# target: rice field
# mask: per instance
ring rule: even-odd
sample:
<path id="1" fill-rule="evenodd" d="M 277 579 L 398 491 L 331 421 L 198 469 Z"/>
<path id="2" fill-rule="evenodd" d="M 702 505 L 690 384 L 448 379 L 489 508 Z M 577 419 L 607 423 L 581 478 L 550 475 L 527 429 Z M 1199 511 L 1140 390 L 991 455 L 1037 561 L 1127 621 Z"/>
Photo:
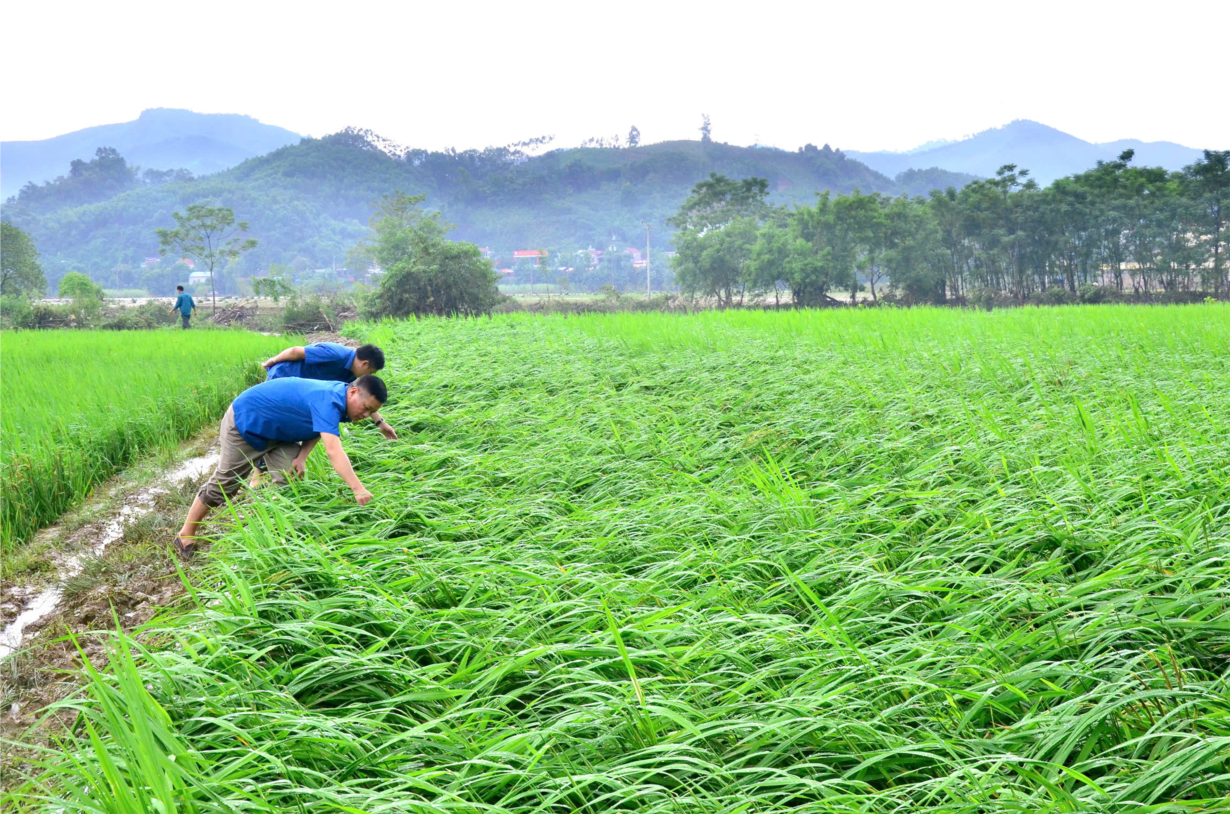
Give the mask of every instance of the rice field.
<path id="1" fill-rule="evenodd" d="M 396 444 L 356 427 L 344 441 L 375 501 L 360 509 L 316 454 L 306 482 L 253 498 L 195 576 L 197 609 L 116 641 L 113 663 L 72 704 L 80 723 L 27 786 L 13 785 L 14 803 L 51 812 L 327 812 L 1209 812 L 1230 809 L 1230 307 L 1216 305 L 1175 308 L 1106 307 L 1041 310 L 655 314 L 388 323 L 364 329 L 388 354 Z"/>
<path id="2" fill-rule="evenodd" d="M 263 377 L 259 362 L 292 340 L 238 331 L 71 331 L 5 332 L 0 337 L 0 397 L 4 402 L 0 420 L 0 550 L 7 551 L 59 516 L 98 484 L 149 450 L 174 445 L 221 415 L 234 396 Z"/>

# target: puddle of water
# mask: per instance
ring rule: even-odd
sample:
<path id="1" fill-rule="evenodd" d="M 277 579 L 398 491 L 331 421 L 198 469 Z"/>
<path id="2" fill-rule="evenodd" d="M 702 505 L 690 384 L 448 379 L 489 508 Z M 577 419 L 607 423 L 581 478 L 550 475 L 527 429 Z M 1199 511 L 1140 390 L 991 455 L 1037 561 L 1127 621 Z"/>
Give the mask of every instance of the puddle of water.
<path id="1" fill-rule="evenodd" d="M 169 473 L 167 479 L 177 485 L 188 479 L 194 480 L 216 467 L 220 459 L 220 453 L 213 453 L 188 460 Z"/>
<path id="2" fill-rule="evenodd" d="M 20 646 L 25 627 L 51 612 L 59 603 L 61 596 L 61 590 L 58 585 L 41 592 L 0 634 L 0 660 L 5 659 Z"/>
<path id="3" fill-rule="evenodd" d="M 57 563 L 57 584 L 37 594 L 10 624 L 0 631 L 0 661 L 6 658 L 21 646 L 25 628 L 54 611 L 62 598 L 62 582 L 81 572 L 83 565 L 82 558 L 77 555 L 53 556 Z M 153 486 L 135 494 L 106 525 L 91 548 L 91 554 L 96 557 L 101 555 L 108 545 L 120 539 L 128 522 L 152 511 L 153 498 L 168 491 L 160 486 Z M 187 480 L 194 480 L 215 467 L 219 460 L 219 453 L 213 453 L 190 459 L 166 474 L 163 482 L 178 485 Z M 22 588 L 15 588 L 14 594 L 22 592 Z M 26 595 L 34 593 L 27 589 Z"/>

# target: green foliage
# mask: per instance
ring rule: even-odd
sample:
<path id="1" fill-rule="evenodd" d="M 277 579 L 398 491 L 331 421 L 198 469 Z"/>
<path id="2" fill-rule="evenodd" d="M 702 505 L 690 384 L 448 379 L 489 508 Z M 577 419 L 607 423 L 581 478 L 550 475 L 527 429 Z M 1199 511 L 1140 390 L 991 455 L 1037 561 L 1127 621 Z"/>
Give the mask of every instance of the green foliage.
<path id="1" fill-rule="evenodd" d="M 474 244 L 448 241 L 444 236 L 449 228 L 442 223 L 438 213 L 424 214 L 419 207 L 424 197 L 395 194 L 382 198 L 372 221 L 373 240 L 371 254 L 384 271 L 377 289 L 368 302 L 367 311 L 372 317 L 439 316 L 472 316 L 489 313 L 499 299 L 495 270 Z"/>
<path id="2" fill-rule="evenodd" d="M 111 331 L 35 331 L 3 334 L 4 363 L 0 368 L 0 392 L 4 406 L 0 419 L 4 443 L 0 451 L 0 490 L 2 518 L 0 548 L 6 551 L 55 519 L 98 484 L 147 451 L 172 446 L 222 415 L 230 401 L 244 388 L 263 378 L 263 370 L 253 360 L 287 346 L 287 339 L 243 332 L 162 330 L 119 334 Z"/>
<path id="3" fill-rule="evenodd" d="M 9 222 L 0 222 L 0 296 L 7 297 L 25 296 L 30 297 L 41 297 L 46 287 L 46 280 L 39 263 L 39 255 L 29 235 Z"/>
<path id="4" fill-rule="evenodd" d="M 738 181 L 716 173 L 710 173 L 709 177 L 694 186 L 691 193 L 681 206 L 679 212 L 666 222 L 679 229 L 700 232 L 721 227 L 738 218 L 753 218 L 763 216 L 768 209 L 765 200 L 768 193 L 768 181 L 763 178 L 749 178 Z"/>
<path id="5" fill-rule="evenodd" d="M 295 292 L 295 288 L 285 281 L 290 271 L 280 266 L 275 266 L 270 268 L 268 277 L 253 277 L 249 282 L 255 296 L 268 298 L 277 303 L 284 297 L 291 297 Z"/>
<path id="6" fill-rule="evenodd" d="M 1138 299 L 1169 302 L 1200 301 L 1197 291 L 1230 297 L 1230 282 L 1225 269 L 1226 232 L 1220 211 L 1230 186 L 1229 154 L 1207 152 L 1204 160 L 1180 173 L 1131 166 L 1131 150 L 1110 162 L 1042 189 L 1013 164 L 1002 167 L 995 177 L 934 193 L 928 198 L 886 197 L 879 194 L 820 195 L 816 204 L 768 214 L 747 263 L 745 242 L 724 242 L 716 234 L 738 209 L 737 183 L 717 176 L 698 186 L 671 222 L 683 229 L 677 237 L 676 275 L 682 290 L 717 296 L 713 281 L 726 274 L 722 288 L 760 296 L 789 286 L 794 305 L 813 306 L 830 302 L 832 289 L 848 288 L 852 300 L 864 286 L 877 302 L 885 280 L 895 301 L 915 304 L 963 301 L 983 308 L 1009 303 L 1056 304 L 1124 299 L 1126 288 Z M 707 256 L 705 246 L 730 256 Z"/>
<path id="7" fill-rule="evenodd" d="M 959 189 L 974 181 L 979 180 L 978 176 L 933 167 L 925 169 L 909 169 L 897 174 L 894 179 L 901 187 L 904 194 L 910 196 L 927 196 L 933 192 L 942 191 L 950 187 Z"/>
<path id="8" fill-rule="evenodd" d="M 795 153 L 692 141 L 665 142 L 628 149 L 567 148 L 532 157 L 514 148 L 433 152 L 414 150 L 389 155 L 372 134 L 349 131 L 283 148 L 222 172 L 183 182 L 136 186 L 103 201 L 42 211 L 14 203 L 5 205 L 4 217 L 34 235 L 43 254 L 95 270 L 110 269 L 121 263 L 136 267 L 159 248 L 151 228 L 175 226 L 170 213 L 204 201 L 250 215 L 250 229 L 261 245 L 230 264 L 216 283 L 219 291 L 239 292 L 232 275 L 261 276 L 268 265 L 304 257 L 311 266 L 330 266 L 365 236 L 373 201 L 399 190 L 426 195 L 425 204 L 459 226 L 453 237 L 503 252 L 546 245 L 568 250 L 607 245 L 613 234 L 626 245 L 640 245 L 644 221 L 660 224 L 680 207 L 692 186 L 714 172 L 734 178 L 770 178 L 774 203 L 807 202 L 821 189 L 898 191 L 897 183 L 834 150 Z M 654 251 L 670 248 L 670 230 L 654 228 Z"/>
<path id="9" fill-rule="evenodd" d="M 345 321 L 356 317 L 360 303 L 353 293 L 347 292 L 302 294 L 297 292 L 290 296 L 280 315 L 280 330 L 292 333 L 307 333 L 325 330 L 332 332 L 340 329 Z"/>
<path id="10" fill-rule="evenodd" d="M 120 307 L 111 310 L 99 320 L 97 327 L 106 330 L 147 330 L 159 327 L 179 324 L 179 317 L 170 313 L 164 303 L 157 301 L 150 301 L 136 307 Z"/>
<path id="11" fill-rule="evenodd" d="M 236 223 L 233 210 L 228 207 L 215 207 L 200 203 L 188 205 L 185 213 L 171 212 L 177 225 L 175 229 L 160 228 L 156 230 L 160 244 L 159 255 L 196 258 L 210 274 L 211 297 L 216 312 L 216 288 L 214 277 L 216 270 L 257 246 L 257 239 L 244 237 L 250 228 L 246 221 Z"/>
<path id="12" fill-rule="evenodd" d="M 1200 305 L 1181 310 L 1117 306 L 991 313 L 934 309 L 436 320 L 371 325 L 362 337 L 385 348 L 394 400 L 383 412 L 403 436 L 397 444 L 356 426 L 345 445 L 375 501 L 358 508 L 317 452 L 302 484 L 257 493 L 224 523 L 204 565 L 190 572 L 192 606 L 120 640 L 110 667 L 52 712 L 77 722 L 22 780 L 16 763 L 5 786 L 16 810 L 118 811 L 117 794 L 132 795 L 134 812 L 165 791 L 178 811 L 309 812 L 807 812 L 811 814 L 1024 814 L 1224 811 L 1230 792 L 1230 704 L 1225 685 L 1230 538 L 1226 452 L 1230 447 L 1230 308 Z"/>
<path id="13" fill-rule="evenodd" d="M 87 275 L 77 272 L 70 272 L 60 279 L 58 290 L 58 297 L 84 302 L 100 302 L 103 298 L 103 289 L 94 283 Z"/>
<path id="14" fill-rule="evenodd" d="M 126 160 L 113 147 L 99 147 L 95 153 L 95 158 L 87 162 L 77 158 L 71 162 L 68 177 L 61 176 L 52 181 L 39 185 L 29 182 L 6 204 L 31 213 L 47 213 L 61 208 L 84 205 L 109 199 L 138 185 L 137 171 L 128 165 Z"/>

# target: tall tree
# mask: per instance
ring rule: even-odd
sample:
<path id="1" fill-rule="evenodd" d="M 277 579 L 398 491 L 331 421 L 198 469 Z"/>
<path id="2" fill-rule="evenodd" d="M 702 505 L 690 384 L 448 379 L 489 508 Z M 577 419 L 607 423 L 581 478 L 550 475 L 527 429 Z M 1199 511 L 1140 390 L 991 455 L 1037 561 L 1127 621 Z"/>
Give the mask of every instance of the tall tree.
<path id="1" fill-rule="evenodd" d="M 667 220 L 668 224 L 682 230 L 703 231 L 721 227 L 737 218 L 762 217 L 767 211 L 766 197 L 768 193 L 768 179 L 752 177 L 737 181 L 726 176 L 711 172 L 708 178 L 697 183 L 677 213 Z"/>
<path id="2" fill-rule="evenodd" d="M 384 271 L 378 288 L 369 305 L 369 316 L 471 316 L 489 313 L 499 298 L 495 270 L 475 244 L 450 241 L 444 238 L 451 227 L 441 221 L 439 213 L 424 213 L 419 207 L 425 197 L 396 193 L 381 198 L 372 219 L 372 238 L 367 250 Z"/>
<path id="3" fill-rule="evenodd" d="M 245 237 L 249 227 L 248 222 L 236 222 L 231 207 L 212 207 L 201 204 L 188 205 L 186 213 L 172 212 L 178 226 L 174 229 L 161 228 L 156 231 L 160 241 L 160 255 L 165 256 L 170 252 L 194 258 L 206 267 L 210 275 L 211 295 L 213 311 L 216 315 L 216 296 L 215 273 L 223 264 L 238 258 L 241 254 L 256 247 L 257 239 Z"/>
<path id="4" fill-rule="evenodd" d="M 634 148 L 638 146 L 640 141 L 640 131 L 634 124 L 631 128 L 627 137 L 627 146 L 630 148 Z"/>
<path id="5" fill-rule="evenodd" d="M 1184 172 L 1195 192 L 1204 214 L 1204 232 L 1208 237 L 1208 244 L 1212 265 L 1212 280 L 1215 293 L 1230 291 L 1230 278 L 1227 278 L 1224 245 L 1226 228 L 1224 207 L 1230 195 L 1230 151 L 1216 151 L 1204 150 L 1203 160 L 1185 168 Z"/>
<path id="6" fill-rule="evenodd" d="M 39 256 L 34 243 L 30 236 L 13 224 L 6 221 L 0 223 L 0 295 L 37 297 L 44 293 L 46 286 L 46 280 L 39 262 Z"/>
<path id="7" fill-rule="evenodd" d="M 702 125 L 699 129 L 701 133 L 701 139 L 702 143 L 709 143 L 712 141 L 711 136 L 711 124 L 709 114 L 702 114 Z"/>

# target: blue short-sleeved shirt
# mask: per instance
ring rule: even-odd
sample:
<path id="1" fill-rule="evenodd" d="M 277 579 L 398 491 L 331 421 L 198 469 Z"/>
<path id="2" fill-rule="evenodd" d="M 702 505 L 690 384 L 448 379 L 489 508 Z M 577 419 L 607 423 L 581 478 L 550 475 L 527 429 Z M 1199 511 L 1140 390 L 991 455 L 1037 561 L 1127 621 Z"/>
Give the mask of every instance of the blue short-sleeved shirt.
<path id="1" fill-rule="evenodd" d="M 336 343 L 322 342 L 304 346 L 305 356 L 303 360 L 281 362 L 269 369 L 267 376 L 269 380 L 289 377 L 294 377 L 325 381 L 352 383 L 356 378 L 350 369 L 355 359 L 356 351 Z"/>
<path id="2" fill-rule="evenodd" d="M 190 316 L 192 309 L 195 308 L 195 303 L 192 297 L 186 293 L 180 293 L 177 297 L 173 309 L 179 310 L 183 316 Z"/>
<path id="3" fill-rule="evenodd" d="M 346 411 L 346 384 L 291 377 L 286 377 L 257 384 L 242 393 L 233 403 L 235 426 L 244 439 L 257 450 L 264 450 L 272 443 L 300 443 L 316 438 L 323 432 L 339 435 L 339 422 L 349 421 Z"/>

